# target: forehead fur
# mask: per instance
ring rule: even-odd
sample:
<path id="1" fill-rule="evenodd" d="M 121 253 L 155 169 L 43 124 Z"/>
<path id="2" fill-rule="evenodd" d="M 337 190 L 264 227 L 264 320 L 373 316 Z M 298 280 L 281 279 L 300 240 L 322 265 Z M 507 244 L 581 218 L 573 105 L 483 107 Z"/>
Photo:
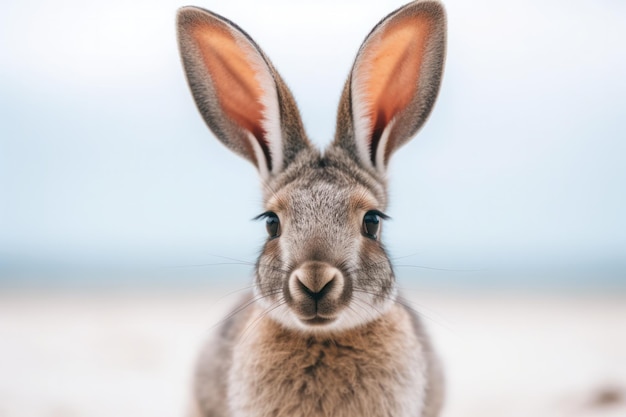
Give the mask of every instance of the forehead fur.
<path id="1" fill-rule="evenodd" d="M 364 209 L 374 209 L 385 210 L 387 202 L 385 181 L 372 172 L 366 170 L 360 167 L 342 150 L 333 146 L 322 155 L 316 150 L 302 151 L 297 159 L 281 174 L 265 185 L 265 203 L 271 209 L 280 211 L 286 209 L 299 200 L 302 204 L 313 203 L 317 205 L 345 200 L 346 204 L 355 205 Z"/>

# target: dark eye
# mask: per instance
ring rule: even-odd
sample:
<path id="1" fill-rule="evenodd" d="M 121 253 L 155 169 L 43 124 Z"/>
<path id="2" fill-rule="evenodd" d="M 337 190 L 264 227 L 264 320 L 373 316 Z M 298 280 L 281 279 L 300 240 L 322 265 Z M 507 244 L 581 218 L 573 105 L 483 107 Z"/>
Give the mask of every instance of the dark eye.
<path id="1" fill-rule="evenodd" d="M 269 212 L 265 214 L 266 220 L 266 228 L 269 235 L 272 238 L 278 237 L 280 234 L 280 222 L 278 217 L 274 212 Z"/>
<path id="2" fill-rule="evenodd" d="M 368 211 L 365 215 L 363 219 L 363 234 L 368 237 L 372 239 L 376 239 L 379 231 L 380 225 L 380 213 L 375 211 Z"/>

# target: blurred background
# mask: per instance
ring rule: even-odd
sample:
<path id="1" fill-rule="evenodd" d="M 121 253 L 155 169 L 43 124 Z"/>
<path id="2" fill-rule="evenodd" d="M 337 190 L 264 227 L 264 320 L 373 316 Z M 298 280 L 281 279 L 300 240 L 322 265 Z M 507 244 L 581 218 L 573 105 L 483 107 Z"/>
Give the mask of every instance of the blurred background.
<path id="1" fill-rule="evenodd" d="M 181 1 L 87 2 L 82 1 L 10 0 L 0 3 L 0 370 L 0 416 L 181 415 L 193 358 L 200 343 L 249 282 L 254 260 L 265 235 L 264 224 L 249 220 L 262 211 L 255 168 L 223 147 L 206 128 L 187 89 L 176 46 L 174 16 Z M 418 310 L 422 311 L 448 366 L 450 394 L 446 415 L 508 416 L 625 415 L 626 372 L 626 124 L 626 2 L 614 0 L 532 0 L 517 2 L 446 0 L 449 30 L 447 63 L 442 89 L 431 118 L 416 138 L 393 157 L 390 176 L 391 204 L 384 239 L 394 260 L 401 287 Z M 375 24 L 405 1 L 231 1 L 195 3 L 234 20 L 260 44 L 295 93 L 309 137 L 322 148 L 332 139 L 338 97 L 360 43 Z"/>

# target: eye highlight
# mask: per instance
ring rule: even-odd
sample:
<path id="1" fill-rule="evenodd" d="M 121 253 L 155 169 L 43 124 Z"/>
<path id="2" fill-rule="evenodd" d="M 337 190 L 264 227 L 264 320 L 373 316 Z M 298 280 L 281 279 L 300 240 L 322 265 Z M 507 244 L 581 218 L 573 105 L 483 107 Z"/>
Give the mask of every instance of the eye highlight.
<path id="1" fill-rule="evenodd" d="M 280 225 L 280 221 L 276 213 L 268 211 L 254 218 L 254 220 L 259 220 L 265 218 L 266 222 L 266 229 L 270 238 L 275 238 L 279 236 L 281 231 Z"/>
<path id="2" fill-rule="evenodd" d="M 379 211 L 375 210 L 370 210 L 364 215 L 363 219 L 363 223 L 362 227 L 364 236 L 375 240 L 378 236 L 380 228 L 381 219 L 387 219 L 388 217 L 383 213 Z"/>

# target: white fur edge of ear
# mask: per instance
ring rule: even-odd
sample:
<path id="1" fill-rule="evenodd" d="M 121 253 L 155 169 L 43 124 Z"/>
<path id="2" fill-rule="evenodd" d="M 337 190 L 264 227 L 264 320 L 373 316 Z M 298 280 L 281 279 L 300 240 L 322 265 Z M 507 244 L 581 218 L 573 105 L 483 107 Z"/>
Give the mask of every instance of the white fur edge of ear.
<path id="1" fill-rule="evenodd" d="M 376 44 L 380 42 L 378 34 L 386 26 L 387 22 L 383 22 L 374 34 L 367 41 L 367 48 L 363 48 L 357 57 L 352 72 L 351 87 L 351 97 L 353 113 L 354 135 L 358 156 L 362 163 L 368 167 L 373 168 L 384 175 L 386 171 L 384 160 L 385 149 L 387 144 L 389 135 L 395 118 L 391 120 L 385 128 L 377 145 L 373 160 L 371 157 L 371 142 L 373 131 L 373 122 L 372 118 L 374 110 L 374 104 L 371 97 L 367 94 L 367 88 L 369 81 L 372 62 L 363 57 L 362 52 L 366 49 L 376 48 Z"/>
<path id="2" fill-rule="evenodd" d="M 381 174 L 385 175 L 387 166 L 385 160 L 386 149 L 388 145 L 390 134 L 396 121 L 395 115 L 385 127 L 378 142 L 374 155 L 374 163 L 370 156 L 371 152 L 373 128 L 371 117 L 372 109 L 372 104 L 368 103 L 369 98 L 365 92 L 365 81 L 361 82 L 360 78 L 366 78 L 367 74 L 362 74 L 361 77 L 356 77 L 353 81 L 352 95 L 353 99 L 352 105 L 353 107 L 354 137 L 359 158 L 363 164 L 376 170 Z"/>
<path id="3" fill-rule="evenodd" d="M 367 66 L 368 63 L 364 63 L 358 62 L 354 67 L 353 72 L 350 89 L 351 89 L 354 131 L 354 138 L 359 158 L 364 165 L 373 168 L 373 164 L 370 158 L 371 137 L 373 128 L 371 118 L 372 106 L 371 99 L 368 95 L 366 85 L 369 75 L 362 67 Z"/>
<path id="4" fill-rule="evenodd" d="M 259 82 L 262 86 L 264 93 L 261 97 L 261 103 L 264 107 L 262 125 L 267 134 L 267 138 L 272 165 L 271 170 L 273 174 L 280 172 L 283 167 L 283 146 L 282 133 L 278 95 L 276 90 L 276 86 L 272 77 L 268 72 L 259 72 L 258 75 Z"/>
<path id="5" fill-rule="evenodd" d="M 251 44 L 249 40 L 236 33 L 235 36 L 236 41 L 245 53 L 255 72 L 256 79 L 259 83 L 262 93 L 258 101 L 263 106 L 262 115 L 261 126 L 265 132 L 271 160 L 271 171 L 269 168 L 270 162 L 265 160 L 265 156 L 256 138 L 249 132 L 248 137 L 252 143 L 260 175 L 265 179 L 271 174 L 274 174 L 282 170 L 283 162 L 283 145 L 279 103 L 276 85 L 267 63 L 266 63 L 258 50 Z"/>
<path id="6" fill-rule="evenodd" d="M 385 128 L 382 133 L 378 143 L 375 155 L 376 164 L 376 168 L 381 174 L 385 174 L 387 170 L 385 162 L 385 156 L 389 138 L 394 125 L 396 121 L 396 116 L 390 120 L 390 121 Z"/>
<path id="7" fill-rule="evenodd" d="M 270 175 L 269 167 L 268 167 L 265 155 L 260 145 L 252 133 L 246 130 L 245 132 L 251 145 L 253 150 L 257 168 L 260 176 L 263 180 L 267 180 Z"/>

